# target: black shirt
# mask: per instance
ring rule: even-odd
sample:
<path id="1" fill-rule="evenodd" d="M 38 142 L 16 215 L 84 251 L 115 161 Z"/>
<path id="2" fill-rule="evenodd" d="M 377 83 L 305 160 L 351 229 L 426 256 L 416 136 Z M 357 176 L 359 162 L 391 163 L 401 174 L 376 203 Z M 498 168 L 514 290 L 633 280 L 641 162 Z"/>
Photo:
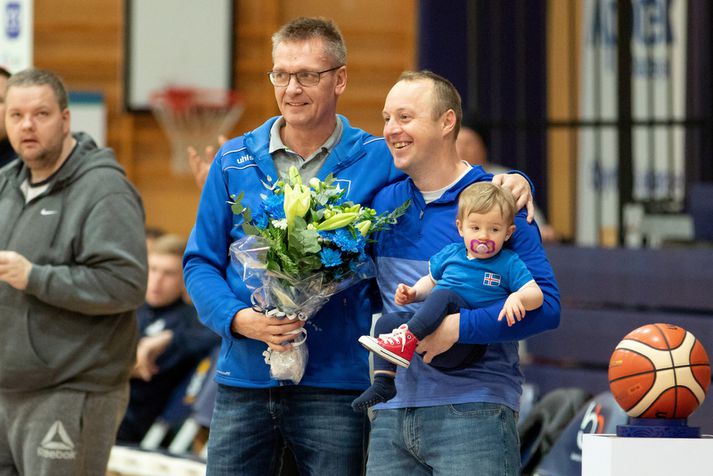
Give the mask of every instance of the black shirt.
<path id="1" fill-rule="evenodd" d="M 9 141 L 6 137 L 6 139 L 0 140 L 0 169 L 18 157 L 14 150 L 11 146 Z"/>

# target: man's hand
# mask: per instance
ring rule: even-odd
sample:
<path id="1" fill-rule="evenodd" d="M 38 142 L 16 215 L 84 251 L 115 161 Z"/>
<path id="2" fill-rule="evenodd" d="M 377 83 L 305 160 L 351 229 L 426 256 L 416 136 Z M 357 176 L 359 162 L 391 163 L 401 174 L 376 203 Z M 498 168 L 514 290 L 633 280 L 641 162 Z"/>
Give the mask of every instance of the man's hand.
<path id="1" fill-rule="evenodd" d="M 432 333 L 419 342 L 415 352 L 421 353 L 425 363 L 429 364 L 433 358 L 451 348 L 459 340 L 460 313 L 447 315 L 437 329 Z"/>
<path id="2" fill-rule="evenodd" d="M 297 330 L 304 326 L 304 321 L 286 318 L 280 319 L 273 317 L 269 317 L 264 314 L 248 308 L 238 311 L 234 317 L 231 324 L 231 330 L 235 333 L 239 334 L 247 338 L 263 341 L 274 351 L 284 351 L 289 350 L 291 342 L 301 335 Z"/>
<path id="3" fill-rule="evenodd" d="M 535 208 L 529 182 L 521 175 L 517 173 L 513 173 L 511 174 L 498 174 L 493 177 L 492 183 L 500 186 L 511 191 L 516 200 L 518 210 L 526 206 L 527 208 L 527 220 L 530 224 L 534 218 Z"/>
<path id="4" fill-rule="evenodd" d="M 199 155 L 195 148 L 190 145 L 187 149 L 188 161 L 195 180 L 198 187 L 201 191 L 207 178 L 208 173 L 216 152 L 216 148 L 213 146 L 208 146 L 205 148 L 203 156 Z M 226 136 L 221 135 L 217 137 L 219 146 L 222 146 L 227 140 Z"/>
<path id="5" fill-rule="evenodd" d="M 27 287 L 32 266 L 32 263 L 20 254 L 12 251 L 0 251 L 0 281 L 6 282 L 17 290 L 24 291 Z"/>
<path id="6" fill-rule="evenodd" d="M 148 382 L 158 373 L 159 369 L 155 361 L 163 354 L 173 338 L 173 332 L 169 330 L 165 330 L 154 336 L 147 336 L 140 339 L 137 348 L 137 361 L 132 373 L 132 377 L 139 378 Z"/>
<path id="7" fill-rule="evenodd" d="M 395 293 L 394 300 L 395 304 L 402 306 L 409 304 L 415 301 L 417 293 L 415 289 L 405 284 L 401 283 L 400 282 Z"/>

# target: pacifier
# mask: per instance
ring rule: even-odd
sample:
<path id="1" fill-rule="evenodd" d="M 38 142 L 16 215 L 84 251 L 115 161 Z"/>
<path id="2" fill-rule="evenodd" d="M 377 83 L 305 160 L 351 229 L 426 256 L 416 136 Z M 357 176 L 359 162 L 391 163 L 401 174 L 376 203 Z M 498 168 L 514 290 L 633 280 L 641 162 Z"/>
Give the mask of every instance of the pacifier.
<path id="1" fill-rule="evenodd" d="M 491 254 L 495 251 L 496 245 L 494 241 L 490 240 L 481 241 L 477 239 L 473 239 L 470 243 L 470 249 L 477 255 L 482 255 Z"/>

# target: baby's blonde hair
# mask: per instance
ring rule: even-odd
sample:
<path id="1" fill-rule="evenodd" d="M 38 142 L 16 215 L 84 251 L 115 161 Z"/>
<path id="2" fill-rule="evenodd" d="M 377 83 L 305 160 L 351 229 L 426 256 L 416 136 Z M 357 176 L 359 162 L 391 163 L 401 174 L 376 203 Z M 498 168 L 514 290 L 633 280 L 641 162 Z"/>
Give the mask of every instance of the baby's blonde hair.
<path id="1" fill-rule="evenodd" d="M 461 221 L 471 213 L 486 213 L 492 210 L 494 206 L 498 206 L 503 217 L 508 226 L 514 224 L 514 217 L 517 210 L 515 198 L 510 191 L 503 188 L 490 182 L 477 182 L 469 186 L 461 192 L 458 204 L 458 214 L 457 218 Z"/>

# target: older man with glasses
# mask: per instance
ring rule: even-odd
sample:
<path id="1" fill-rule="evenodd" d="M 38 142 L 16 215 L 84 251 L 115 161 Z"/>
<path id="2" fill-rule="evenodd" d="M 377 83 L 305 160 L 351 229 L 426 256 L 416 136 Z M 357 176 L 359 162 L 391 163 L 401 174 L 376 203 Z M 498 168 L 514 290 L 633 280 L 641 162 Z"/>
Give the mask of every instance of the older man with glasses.
<path id="1" fill-rule="evenodd" d="M 299 386 L 272 379 L 261 355 L 266 344 L 275 351 L 287 350 L 302 322 L 266 316 L 252 309 L 250 293 L 229 261 L 228 246 L 243 235 L 240 216 L 233 215 L 226 202 L 243 192 L 243 203 L 255 211 L 261 205 L 263 193 L 296 166 L 304 181 L 333 174 L 344 185 L 347 200 L 368 205 L 377 191 L 403 175 L 396 168 L 384 140 L 351 126 L 346 119 L 336 114 L 337 102 L 347 84 L 346 46 L 334 22 L 321 18 L 295 18 L 273 35 L 273 69 L 268 74 L 282 116 L 273 117 L 258 128 L 223 144 L 212 164 L 201 197 L 197 218 L 184 259 L 184 273 L 188 290 L 202 321 L 223 338 L 216 375 L 219 388 L 210 433 L 208 452 L 208 474 L 270 475 L 279 473 L 284 446 L 292 450 L 301 475 L 361 475 L 365 458 L 367 419 L 351 409 L 350 402 L 369 385 L 368 354 L 357 342 L 358 337 L 369 332 L 373 308 L 368 283 L 360 283 L 332 298 L 311 321 L 317 330 L 308 334 L 309 362 Z"/>
<path id="2" fill-rule="evenodd" d="M 280 320 L 252 310 L 249 292 L 229 262 L 228 245 L 242 236 L 239 216 L 234 216 L 225 201 L 244 191 L 243 203 L 254 210 L 259 208 L 265 189 L 286 176 L 291 165 L 296 167 L 305 181 L 313 177 L 324 179 L 330 172 L 344 182 L 349 200 L 368 204 L 377 190 L 399 177 L 384 141 L 350 125 L 346 119 L 336 114 L 337 101 L 347 85 L 346 48 L 339 30 L 331 21 L 319 18 L 298 18 L 285 25 L 273 37 L 273 69 L 268 73 L 281 115 L 270 119 L 259 128 L 223 144 L 210 169 L 203 191 L 196 222 L 183 262 L 187 288 L 203 322 L 223 338 L 216 378 L 219 388 L 210 434 L 208 454 L 208 474 L 270 475 L 279 473 L 284 445 L 292 450 L 301 474 L 358 475 L 362 472 L 366 443 L 367 418 L 352 411 L 350 401 L 369 385 L 368 357 L 357 342 L 358 335 L 369 331 L 372 311 L 367 284 L 357 285 L 330 301 L 312 320 L 322 330 L 311 332 L 308 341 L 310 360 L 300 385 L 292 385 L 272 379 L 262 356 L 266 344 L 274 350 L 285 350 L 296 334 L 288 334 L 304 324 L 300 321 Z"/>

